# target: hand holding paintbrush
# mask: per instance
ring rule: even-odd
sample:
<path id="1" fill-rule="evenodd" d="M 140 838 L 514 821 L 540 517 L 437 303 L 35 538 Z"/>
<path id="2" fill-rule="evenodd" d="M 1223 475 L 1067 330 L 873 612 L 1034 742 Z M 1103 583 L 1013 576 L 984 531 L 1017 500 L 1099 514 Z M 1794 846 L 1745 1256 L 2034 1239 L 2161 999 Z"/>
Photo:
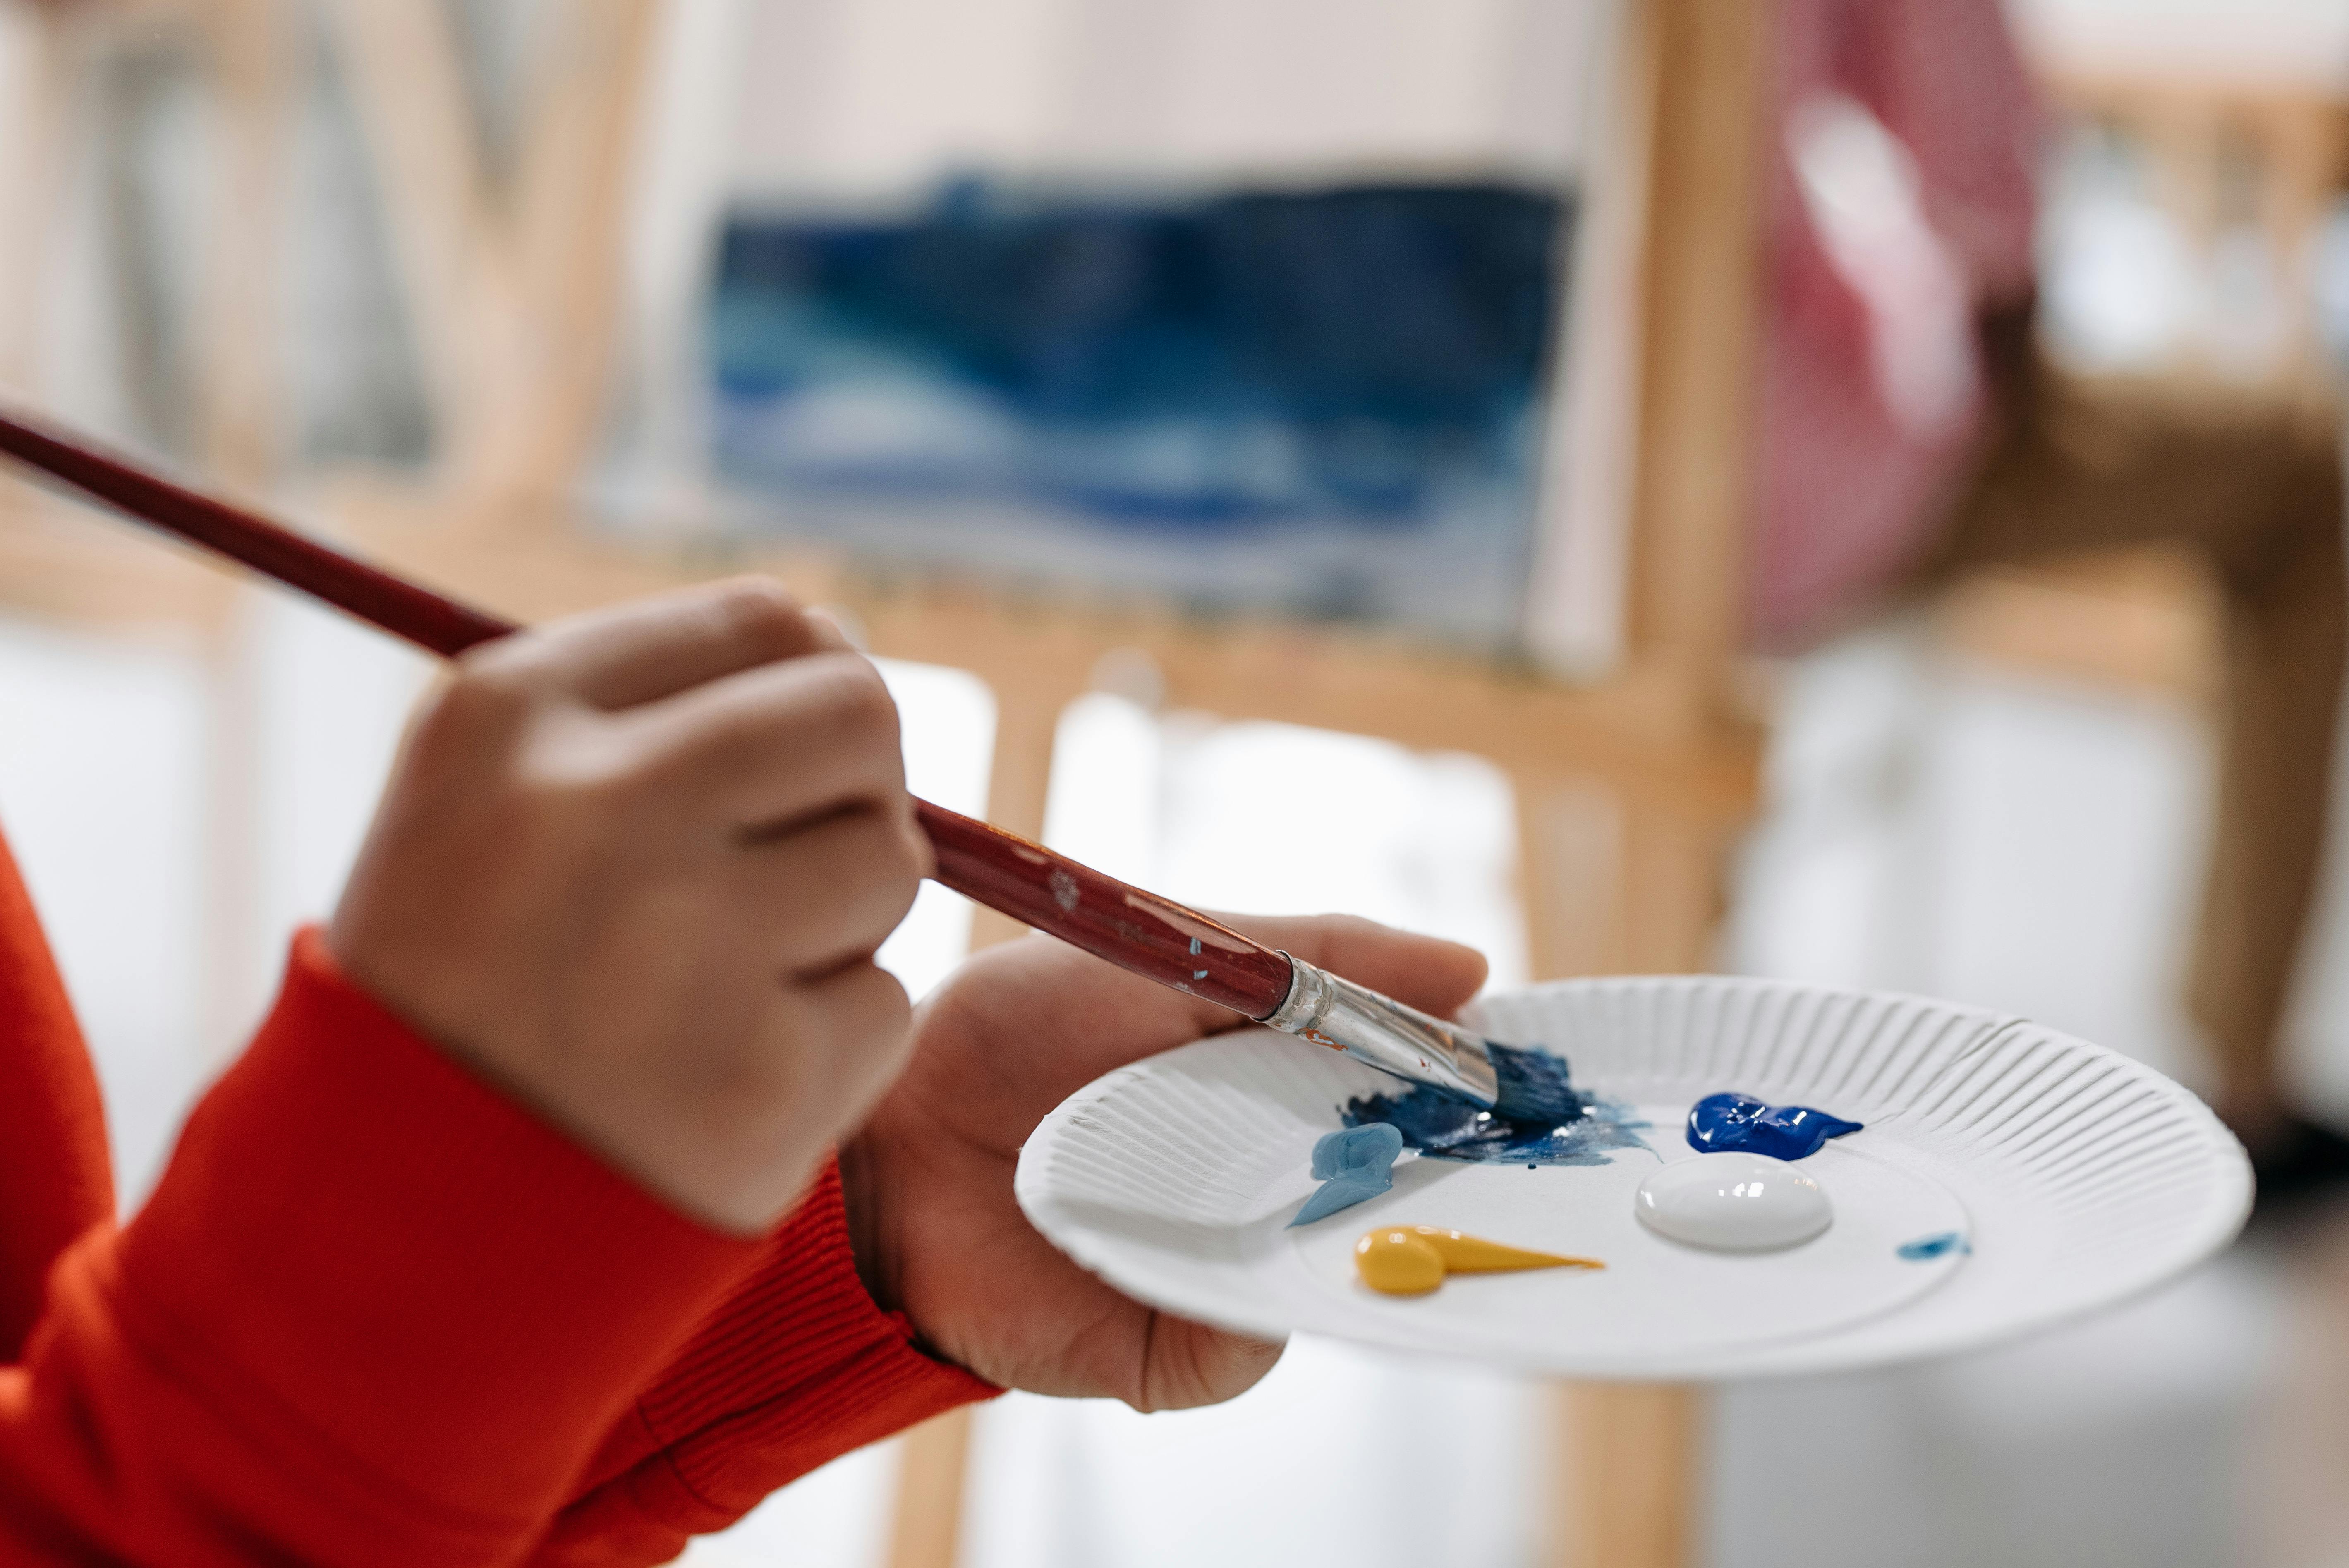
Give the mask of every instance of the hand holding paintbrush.
<path id="1" fill-rule="evenodd" d="M 1480 1037 L 1243 937 L 1217 922 L 983 823 L 917 799 L 916 815 L 935 852 L 935 878 L 956 891 L 1139 975 L 1482 1106 L 1510 1105 L 1513 1089 L 1531 1089 L 1496 1078 L 1494 1056 Z M 514 632 L 515 626 L 402 580 L 222 500 L 192 490 L 80 438 L 18 417 L 0 413 L 0 450 L 132 517 L 247 565 L 433 652 L 451 657 Z"/>

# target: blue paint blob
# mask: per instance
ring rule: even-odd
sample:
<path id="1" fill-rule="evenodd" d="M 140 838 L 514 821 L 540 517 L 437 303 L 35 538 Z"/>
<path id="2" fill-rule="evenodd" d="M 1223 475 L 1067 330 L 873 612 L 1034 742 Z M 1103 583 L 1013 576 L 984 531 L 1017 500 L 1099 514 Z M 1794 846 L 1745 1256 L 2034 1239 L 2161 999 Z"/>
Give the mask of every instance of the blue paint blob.
<path id="1" fill-rule="evenodd" d="M 1396 1128 L 1405 1144 L 1426 1154 L 1468 1161 L 1588 1166 L 1606 1163 L 1614 1150 L 1648 1147 L 1638 1132 L 1651 1125 L 1637 1119 L 1630 1107 L 1586 1094 L 1572 1088 L 1568 1062 L 1548 1051 L 1489 1045 L 1500 1088 L 1499 1105 L 1488 1112 L 1432 1087 L 1421 1086 L 1399 1096 L 1373 1095 L 1351 1099 L 1340 1112 L 1350 1128 L 1386 1123 Z"/>
<path id="2" fill-rule="evenodd" d="M 1325 1184 L 1308 1198 L 1289 1226 L 1304 1225 L 1391 1190 L 1392 1184 L 1392 1165 L 1404 1145 L 1401 1133 L 1390 1125 L 1377 1124 L 1347 1128 L 1324 1135 L 1313 1147 L 1310 1173 Z"/>
<path id="3" fill-rule="evenodd" d="M 1946 1232 L 1918 1239 L 1902 1244 L 1896 1249 L 1898 1257 L 1905 1261 L 1917 1262 L 1930 1261 L 1952 1253 L 1970 1254 L 1971 1250 L 1969 1241 L 1961 1232 Z"/>
<path id="4" fill-rule="evenodd" d="M 1817 1151 L 1826 1140 L 1861 1130 L 1863 1123 L 1842 1119 L 1815 1109 L 1798 1106 L 1772 1106 L 1754 1096 L 1724 1091 L 1703 1098 L 1690 1109 L 1685 1136 L 1689 1145 L 1702 1152 L 1741 1150 L 1788 1161 L 1800 1160 Z"/>

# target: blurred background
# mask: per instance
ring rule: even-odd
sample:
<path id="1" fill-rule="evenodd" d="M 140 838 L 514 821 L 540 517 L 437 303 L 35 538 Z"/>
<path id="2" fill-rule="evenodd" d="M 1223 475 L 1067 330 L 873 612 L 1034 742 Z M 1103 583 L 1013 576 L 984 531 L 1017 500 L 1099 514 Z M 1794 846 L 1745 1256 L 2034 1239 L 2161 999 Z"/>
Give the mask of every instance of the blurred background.
<path id="1" fill-rule="evenodd" d="M 2349 328 L 2349 0 L 0 0 L 0 386 L 471 598 L 531 618 L 726 570 L 772 570 L 861 631 L 899 696 L 913 788 L 1186 901 L 1234 910 L 1345 909 L 1482 946 L 1499 986 L 1572 974 L 1711 968 L 1936 995 L 2026 1015 L 2137 1057 L 2209 1095 L 2273 1162 L 2307 1175 L 2310 1124 L 2349 1124 L 2349 867 L 2323 851 L 2342 635 L 2337 376 Z M 1700 1390 L 1578 1390 L 1300 1339 L 1262 1387 L 1224 1408 L 1170 1417 L 1014 1395 L 808 1477 L 686 1560 L 846 1568 L 1164 1568 L 1190 1564 L 2349 1564 L 2349 1216 L 2317 1191 L 2155 1300 L 2008 1349 L 1877 1375 Z M 429 665 L 408 650 L 0 476 L 0 807 L 98 1057 L 126 1205 L 153 1181 L 179 1120 L 264 1006 L 289 931 L 329 910 Z M 931 887 L 883 955 L 917 994 L 1009 925 Z"/>

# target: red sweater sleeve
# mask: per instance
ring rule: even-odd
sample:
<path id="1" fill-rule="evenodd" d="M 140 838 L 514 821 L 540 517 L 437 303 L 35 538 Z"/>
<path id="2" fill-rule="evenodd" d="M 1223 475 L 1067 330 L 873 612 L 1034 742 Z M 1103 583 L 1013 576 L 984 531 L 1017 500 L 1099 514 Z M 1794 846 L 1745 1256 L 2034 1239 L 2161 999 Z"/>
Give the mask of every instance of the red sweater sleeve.
<path id="1" fill-rule="evenodd" d="M 735 1290 L 634 1404 L 585 1473 L 584 1493 L 561 1513 L 536 1562 L 547 1568 L 609 1568 L 668 1562 L 683 1550 L 687 1537 L 730 1524 L 775 1490 L 830 1460 L 947 1409 L 1000 1392 L 966 1371 L 919 1353 L 905 1318 L 878 1311 L 855 1273 L 836 1167 L 827 1167 L 806 1200 L 767 1243 L 759 1268 Z"/>
<path id="2" fill-rule="evenodd" d="M 98 1086 L 65 988 L 5 839 L 0 839 L 0 1364 L 16 1361 L 41 1309 L 43 1282 L 53 1261 L 76 1236 L 115 1212 L 109 1150 Z"/>
<path id="3" fill-rule="evenodd" d="M 279 1004 L 247 1053 L 199 1105 L 154 1195 L 127 1229 L 94 1228 L 58 1264 L 21 1364 L 0 1372 L 0 1560 L 176 1565 L 506 1563 L 524 1559 L 587 1473 L 599 1444 L 763 1255 L 762 1245 L 698 1227 L 466 1074 L 339 976 L 315 933 L 300 939 Z"/>

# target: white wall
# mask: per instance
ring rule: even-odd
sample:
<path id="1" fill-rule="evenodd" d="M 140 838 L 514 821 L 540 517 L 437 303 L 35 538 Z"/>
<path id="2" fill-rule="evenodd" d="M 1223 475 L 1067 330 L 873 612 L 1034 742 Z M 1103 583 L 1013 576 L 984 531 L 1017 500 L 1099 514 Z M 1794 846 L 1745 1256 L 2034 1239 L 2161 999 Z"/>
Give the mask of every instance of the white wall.
<path id="1" fill-rule="evenodd" d="M 780 0 L 743 7 L 728 183 L 736 191 L 885 190 L 924 183 L 945 170 L 971 166 L 1183 178 L 1291 177 L 1373 166 L 1513 167 L 1556 173 L 1574 168 L 1587 133 L 1580 109 L 1590 33 L 1606 8 L 1599 0 L 1461 0 L 1437 6 L 1409 0 L 1202 0 L 1174 6 L 1144 0 Z"/>
<path id="2" fill-rule="evenodd" d="M 2339 0 L 2007 0 L 2009 14 L 2036 59 L 2049 67 L 2102 75 L 2135 73 L 2203 80 L 2227 78 L 2339 89 L 2349 85 L 2349 6 Z"/>

